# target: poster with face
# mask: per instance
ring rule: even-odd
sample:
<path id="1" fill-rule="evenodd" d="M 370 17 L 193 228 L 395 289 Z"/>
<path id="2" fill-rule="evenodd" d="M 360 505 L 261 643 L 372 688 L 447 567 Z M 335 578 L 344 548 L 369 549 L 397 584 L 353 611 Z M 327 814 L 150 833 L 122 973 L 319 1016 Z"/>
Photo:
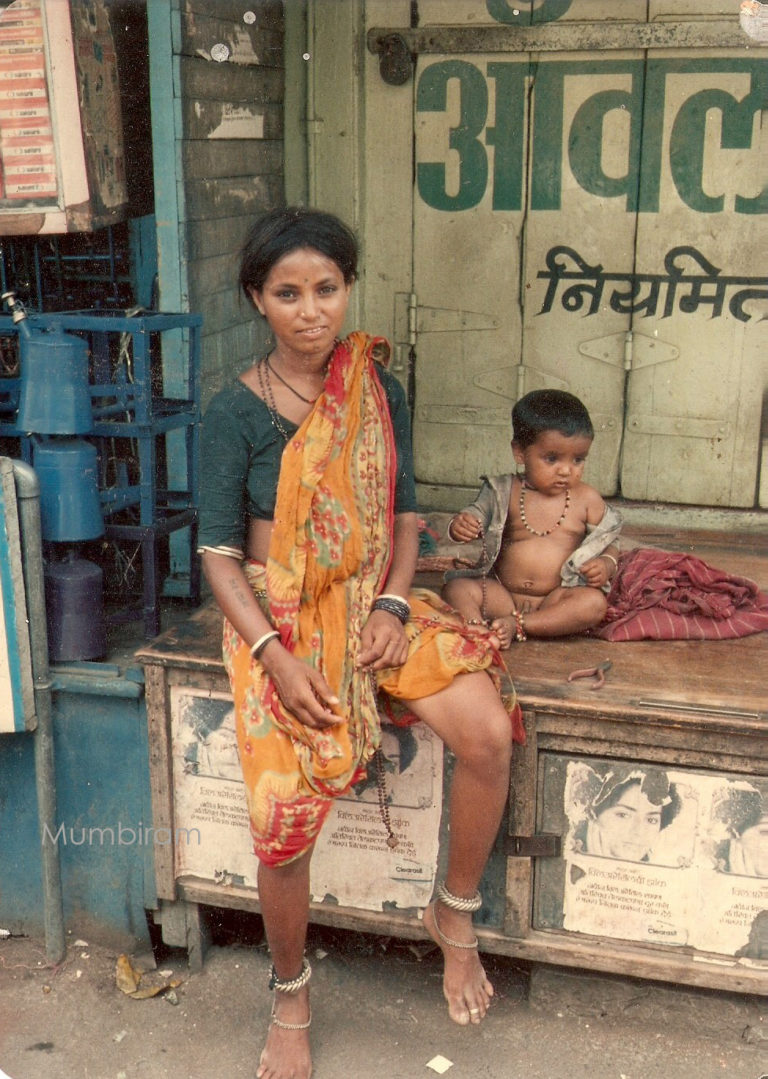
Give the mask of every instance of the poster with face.
<path id="1" fill-rule="evenodd" d="M 768 779 L 718 775 L 638 763 L 563 758 L 552 755 L 544 772 L 546 830 L 553 829 L 553 804 L 557 803 L 564 850 L 558 865 L 543 866 L 537 879 L 536 927 L 561 928 L 570 932 L 697 949 L 745 959 L 768 960 Z"/>
<path id="2" fill-rule="evenodd" d="M 433 890 L 437 863 L 442 802 L 443 756 L 442 742 L 424 725 L 400 728 L 385 723 L 382 733 L 384 793 L 397 846 L 390 849 L 379 806 L 380 784 L 372 766 L 367 777 L 334 802 L 317 843 L 312 861 L 310 885 L 313 899 L 366 910 L 421 907 L 427 903 Z M 240 767 L 232 699 L 226 694 L 205 693 L 186 687 L 171 688 L 171 720 L 173 744 L 174 807 L 173 837 L 176 878 L 190 875 L 219 884 L 257 888 L 257 860 L 252 849 L 246 800 Z"/>

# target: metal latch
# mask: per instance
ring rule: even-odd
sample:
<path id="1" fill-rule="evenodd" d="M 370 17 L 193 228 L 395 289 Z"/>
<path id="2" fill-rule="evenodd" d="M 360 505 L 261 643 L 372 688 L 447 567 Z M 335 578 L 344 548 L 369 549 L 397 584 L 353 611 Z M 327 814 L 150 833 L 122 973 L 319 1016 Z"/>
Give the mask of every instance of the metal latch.
<path id="1" fill-rule="evenodd" d="M 562 846 L 560 834 L 540 833 L 528 836 L 520 835 L 514 835 L 506 836 L 504 842 L 504 852 L 509 857 L 560 857 Z"/>

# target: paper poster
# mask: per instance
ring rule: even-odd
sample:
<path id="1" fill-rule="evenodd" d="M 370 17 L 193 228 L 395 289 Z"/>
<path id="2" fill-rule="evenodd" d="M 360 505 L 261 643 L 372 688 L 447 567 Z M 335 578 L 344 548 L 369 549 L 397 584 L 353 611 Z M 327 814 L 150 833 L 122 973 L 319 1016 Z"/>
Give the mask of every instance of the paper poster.
<path id="1" fill-rule="evenodd" d="M 754 959 L 768 959 L 768 778 L 749 779 L 662 768 L 654 765 L 569 760 L 566 767 L 562 809 L 568 824 L 564 844 L 563 929 L 625 940 L 689 947 L 701 951 Z"/>
<path id="2" fill-rule="evenodd" d="M 0 199 L 15 200 L 46 199 L 55 200 L 58 193 L 54 138 L 46 74 L 43 21 L 39 0 L 17 0 L 0 11 Z"/>
<path id="3" fill-rule="evenodd" d="M 386 724 L 383 735 L 385 786 L 391 824 L 399 844 L 391 850 L 380 814 L 378 788 L 375 772 L 346 796 L 337 799 L 322 830 L 312 859 L 311 890 L 314 900 L 377 911 L 393 906 L 404 908 L 426 905 L 432 894 L 437 860 L 442 792 L 442 743 L 423 725 L 400 729 Z M 240 771 L 231 698 L 173 686 L 171 693 L 174 799 L 175 875 L 191 875 L 222 884 L 234 884 L 256 888 L 257 861 L 250 840 L 245 794 Z"/>

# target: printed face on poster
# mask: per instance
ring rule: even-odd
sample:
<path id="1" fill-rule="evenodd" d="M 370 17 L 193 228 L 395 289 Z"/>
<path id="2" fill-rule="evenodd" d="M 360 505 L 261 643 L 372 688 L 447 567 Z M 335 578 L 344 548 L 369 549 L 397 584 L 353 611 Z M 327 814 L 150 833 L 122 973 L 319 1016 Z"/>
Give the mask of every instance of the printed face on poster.
<path id="1" fill-rule="evenodd" d="M 376 911 L 395 906 L 401 909 L 424 906 L 431 896 L 435 878 L 439 839 L 443 767 L 442 744 L 424 725 L 400 729 L 387 724 L 381 741 L 385 759 L 385 780 L 392 827 L 399 844 L 390 850 L 379 810 L 375 772 L 334 803 L 313 854 L 310 886 L 313 900 Z M 174 797 L 175 875 L 191 875 L 217 883 L 257 888 L 257 861 L 252 849 L 244 787 L 240 770 L 233 708 L 230 696 L 203 693 L 186 687 L 173 687 L 171 697 Z"/>
<path id="2" fill-rule="evenodd" d="M 627 940 L 688 947 L 748 961 L 768 959 L 768 779 L 696 772 L 632 763 L 560 758 L 548 774 L 561 780 L 550 784 L 550 796 L 559 793 L 565 825 L 562 882 L 562 928 L 568 931 Z"/>

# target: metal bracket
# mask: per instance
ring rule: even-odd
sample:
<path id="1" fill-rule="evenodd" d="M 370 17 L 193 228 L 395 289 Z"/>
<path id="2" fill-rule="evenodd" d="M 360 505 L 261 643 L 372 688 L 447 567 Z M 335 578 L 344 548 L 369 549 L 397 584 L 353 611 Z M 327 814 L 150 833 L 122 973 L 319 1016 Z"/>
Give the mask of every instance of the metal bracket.
<path id="1" fill-rule="evenodd" d="M 755 47 L 745 36 L 735 17 L 645 23 L 631 20 L 604 22 L 556 22 L 530 25 L 438 26 L 415 28 L 373 27 L 367 33 L 367 48 L 382 58 L 382 78 L 390 82 L 383 70 L 383 62 L 389 52 L 408 56 L 410 68 L 414 56 L 428 54 L 448 55 L 477 53 L 588 52 L 616 50 L 739 48 Z"/>
<path id="2" fill-rule="evenodd" d="M 507 857 L 560 857 L 562 848 L 562 838 L 559 834 L 540 833 L 528 836 L 520 835 L 514 835 L 506 836 L 504 840 L 504 851 Z"/>

